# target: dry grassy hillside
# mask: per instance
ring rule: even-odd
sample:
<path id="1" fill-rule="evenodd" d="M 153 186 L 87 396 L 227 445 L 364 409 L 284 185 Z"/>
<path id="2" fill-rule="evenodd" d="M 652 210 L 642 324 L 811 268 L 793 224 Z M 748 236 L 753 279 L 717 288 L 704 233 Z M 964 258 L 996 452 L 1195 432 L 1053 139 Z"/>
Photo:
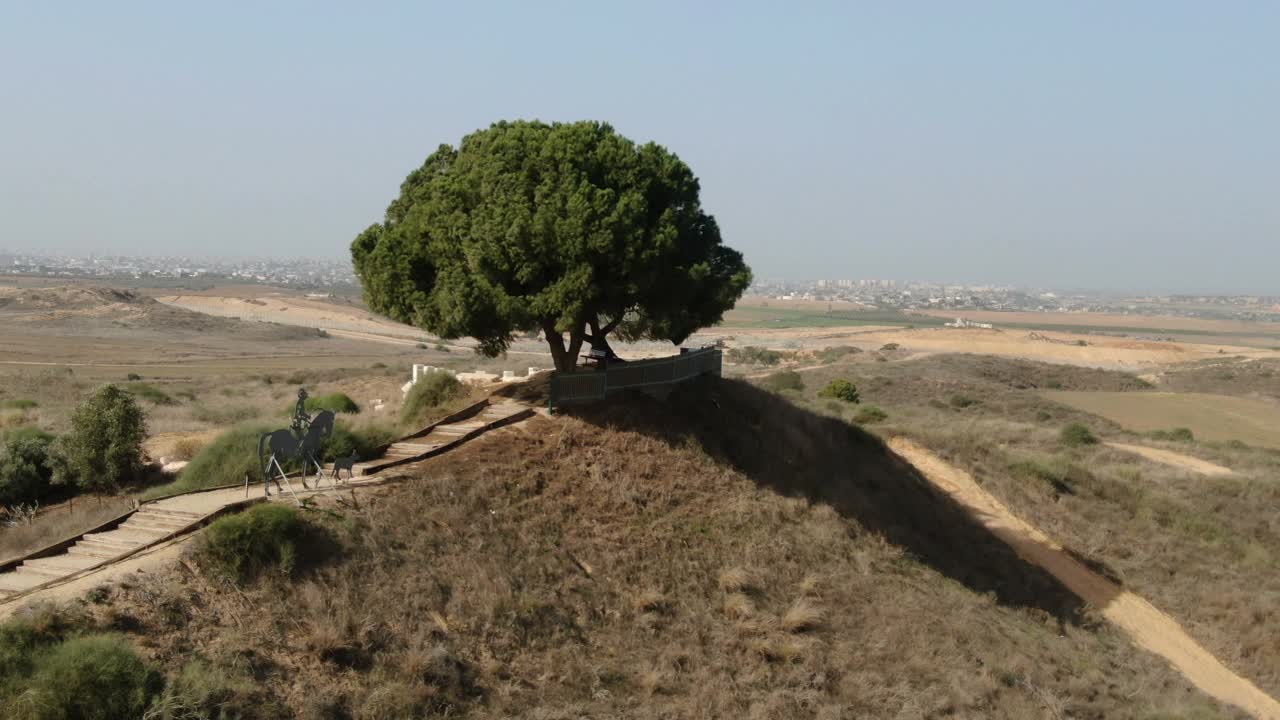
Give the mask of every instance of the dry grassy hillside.
<path id="1" fill-rule="evenodd" d="M 539 418 L 415 467 L 406 481 L 344 503 L 328 503 L 307 513 L 331 537 L 291 580 L 267 577 L 235 589 L 194 564 L 93 594 L 92 623 L 121 631 L 155 663 L 171 672 L 195 662 L 210 675 L 253 678 L 223 695 L 224 709 L 239 717 L 390 718 L 432 716 L 565 718 L 1130 717 L 1236 717 L 1189 688 L 1182 678 L 1102 625 L 1051 577 L 1021 561 L 868 435 L 843 422 L 810 413 L 742 382 L 710 381 L 678 390 L 666 404 L 634 397 L 553 420 Z"/>

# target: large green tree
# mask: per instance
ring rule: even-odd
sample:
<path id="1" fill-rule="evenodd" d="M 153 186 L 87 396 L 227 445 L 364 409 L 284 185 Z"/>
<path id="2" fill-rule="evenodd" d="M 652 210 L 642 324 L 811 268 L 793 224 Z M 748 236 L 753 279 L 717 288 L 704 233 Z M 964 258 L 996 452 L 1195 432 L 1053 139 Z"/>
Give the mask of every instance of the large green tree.
<path id="1" fill-rule="evenodd" d="M 97 389 L 92 396 L 81 402 L 72 415 L 70 432 L 59 438 L 54 448 L 58 457 L 54 468 L 55 480 L 64 482 L 73 478 L 83 490 L 100 495 L 117 491 L 120 484 L 134 478 L 142 468 L 142 444 L 147 432 L 145 415 L 131 394 L 115 385 L 106 385 Z"/>
<path id="2" fill-rule="evenodd" d="M 638 145 L 599 122 L 555 123 L 501 122 L 465 137 L 457 148 L 443 144 L 407 177 L 381 223 L 370 226 L 352 244 L 353 263 L 371 309 L 446 338 L 475 337 L 481 353 L 494 357 L 507 349 L 516 333 L 543 332 L 558 370 L 573 370 L 583 342 L 611 353 L 607 338 L 666 340 L 678 344 L 698 329 L 718 322 L 749 285 L 751 274 L 740 253 L 722 244 L 717 222 L 701 209 L 698 181 L 689 167 L 674 154 L 654 143 Z"/>

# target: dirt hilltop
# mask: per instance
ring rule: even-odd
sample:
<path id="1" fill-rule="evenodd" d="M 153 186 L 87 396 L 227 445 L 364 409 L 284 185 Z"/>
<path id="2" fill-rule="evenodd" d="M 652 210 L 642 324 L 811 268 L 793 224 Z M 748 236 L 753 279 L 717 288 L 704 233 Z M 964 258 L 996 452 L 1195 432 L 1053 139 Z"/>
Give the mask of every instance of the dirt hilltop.
<path id="1" fill-rule="evenodd" d="M 307 516 L 328 529 L 335 546 L 321 556 L 308 555 L 294 579 L 264 578 L 239 590 L 211 580 L 189 564 L 101 589 L 90 611 L 106 627 L 119 628 L 159 666 L 176 668 L 195 659 L 221 672 L 253 675 L 225 707 L 255 716 L 406 717 L 433 713 L 461 717 L 671 717 L 824 718 L 905 716 L 1038 717 L 1052 709 L 1064 717 L 1241 716 L 1191 689 L 1180 676 L 1115 632 L 1052 576 L 1023 559 L 874 438 L 842 422 L 810 413 L 744 383 L 720 380 L 680 388 L 663 404 L 635 396 L 552 419 L 538 418 L 412 468 L 404 481 L 358 499 L 323 503 Z"/>

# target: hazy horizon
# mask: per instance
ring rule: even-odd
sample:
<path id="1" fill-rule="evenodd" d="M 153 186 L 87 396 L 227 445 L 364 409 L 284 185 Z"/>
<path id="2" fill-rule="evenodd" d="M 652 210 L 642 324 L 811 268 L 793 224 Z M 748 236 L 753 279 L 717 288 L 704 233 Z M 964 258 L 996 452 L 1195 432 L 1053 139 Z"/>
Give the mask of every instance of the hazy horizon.
<path id="1" fill-rule="evenodd" d="M 389 4 L 360 9 L 292 3 L 250 10 L 161 4 L 0 7 L 0 78 L 9 111 L 0 118 L 0 248 L 100 254 L 342 257 L 354 234 L 379 218 L 406 174 L 436 147 L 499 119 L 605 120 L 636 141 L 657 141 L 684 158 L 702 180 L 704 205 L 761 278 L 952 278 L 963 282 L 1042 287 L 1279 294 L 1280 240 L 1280 50 L 1272 40 L 1280 25 L 1280 5 L 1262 4 L 1147 3 L 1055 6 L 999 3 L 884 6 L 811 5 L 806 12 L 760 5 L 651 3 L 637 8 L 564 3 L 435 7 Z"/>

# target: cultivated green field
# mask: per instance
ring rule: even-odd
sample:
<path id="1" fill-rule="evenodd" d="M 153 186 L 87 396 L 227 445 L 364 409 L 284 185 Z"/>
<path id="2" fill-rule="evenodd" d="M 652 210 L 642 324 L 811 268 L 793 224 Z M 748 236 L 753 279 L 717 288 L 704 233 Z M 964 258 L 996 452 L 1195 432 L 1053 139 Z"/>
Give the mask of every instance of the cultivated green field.
<path id="1" fill-rule="evenodd" d="M 1219 442 L 1240 441 L 1254 446 L 1280 448 L 1280 404 L 1268 400 L 1201 393 L 1050 391 L 1043 394 L 1051 400 L 1087 412 L 1101 416 L 1132 430 L 1143 432 L 1181 427 L 1190 428 L 1198 438 Z"/>

